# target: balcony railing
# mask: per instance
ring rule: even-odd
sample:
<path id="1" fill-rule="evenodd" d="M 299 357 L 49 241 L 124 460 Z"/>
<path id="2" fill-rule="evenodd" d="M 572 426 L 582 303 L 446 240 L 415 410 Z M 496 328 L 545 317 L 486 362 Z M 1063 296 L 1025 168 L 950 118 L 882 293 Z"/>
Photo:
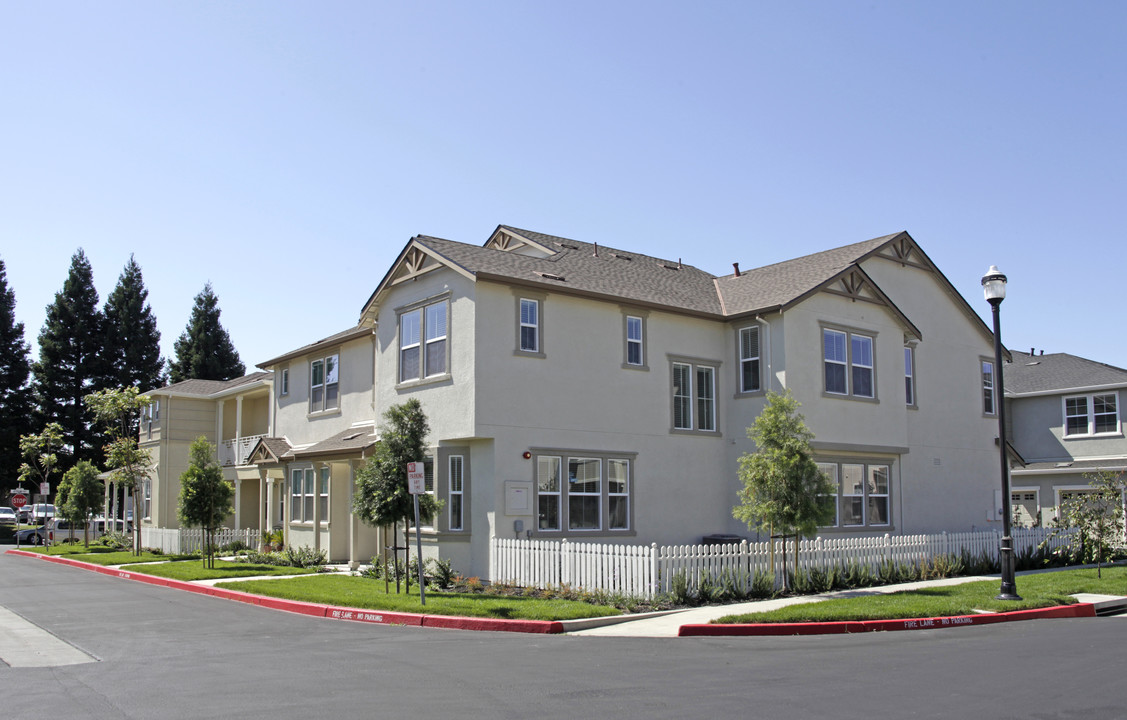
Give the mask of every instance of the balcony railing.
<path id="1" fill-rule="evenodd" d="M 260 438 L 265 437 L 265 433 L 226 440 L 221 443 L 218 449 L 219 461 L 221 466 L 239 466 L 246 465 L 252 449 Z"/>

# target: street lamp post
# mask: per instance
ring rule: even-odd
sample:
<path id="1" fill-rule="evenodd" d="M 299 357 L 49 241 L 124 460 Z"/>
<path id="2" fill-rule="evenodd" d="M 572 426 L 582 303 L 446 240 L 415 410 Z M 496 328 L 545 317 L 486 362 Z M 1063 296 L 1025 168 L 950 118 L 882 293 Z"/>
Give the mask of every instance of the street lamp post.
<path id="1" fill-rule="evenodd" d="M 1005 297 L 1007 278 L 993 264 L 981 280 L 985 298 L 992 308 L 993 321 L 995 366 L 994 403 L 998 421 L 999 432 L 1003 523 L 1003 536 L 1001 540 L 1001 588 L 996 600 L 1022 600 L 1016 591 L 1013 541 L 1011 535 L 1011 500 L 1008 459 L 1006 449 L 1005 409 L 1002 358 L 1002 346 L 1000 336 L 1000 305 Z"/>

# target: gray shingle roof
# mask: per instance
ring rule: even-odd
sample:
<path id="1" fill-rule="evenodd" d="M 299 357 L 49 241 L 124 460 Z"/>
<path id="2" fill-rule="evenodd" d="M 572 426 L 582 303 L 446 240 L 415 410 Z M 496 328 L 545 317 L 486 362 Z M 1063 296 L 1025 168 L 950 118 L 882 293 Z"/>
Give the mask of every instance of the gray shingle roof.
<path id="1" fill-rule="evenodd" d="M 720 315 L 722 311 L 712 275 L 689 265 L 599 245 L 597 254 L 594 244 L 501 226 L 556 251 L 554 255 L 542 258 L 423 236 L 415 238 L 418 243 L 480 278 L 496 278 L 547 289 L 594 295 L 650 305 L 658 305 L 698 313 Z"/>
<path id="2" fill-rule="evenodd" d="M 357 453 L 375 444 L 379 439 L 374 426 L 367 426 L 353 427 L 338 433 L 331 437 L 299 450 L 292 451 L 292 456 L 296 458 L 351 453 Z"/>
<path id="3" fill-rule="evenodd" d="M 716 284 L 727 315 L 735 315 L 783 307 L 833 278 L 898 235 L 898 233 L 742 272 L 738 277 L 733 274 L 718 279 Z"/>
<path id="4" fill-rule="evenodd" d="M 1035 355 L 1012 350 L 1013 362 L 1004 366 L 1004 387 L 1007 394 L 1041 393 L 1113 385 L 1127 385 L 1127 370 L 1064 353 Z"/>
<path id="5" fill-rule="evenodd" d="M 364 326 L 354 326 L 317 341 L 310 343 L 271 359 L 258 363 L 256 367 L 265 368 L 311 352 L 322 347 L 328 347 L 342 343 L 355 338 L 371 334 L 372 329 Z"/>
<path id="6" fill-rule="evenodd" d="M 166 393 L 190 395 L 207 396 L 226 391 L 243 385 L 252 383 L 272 375 L 272 372 L 258 371 L 232 380 L 222 381 L 195 379 L 190 379 L 166 386 L 150 392 L 150 393 Z"/>

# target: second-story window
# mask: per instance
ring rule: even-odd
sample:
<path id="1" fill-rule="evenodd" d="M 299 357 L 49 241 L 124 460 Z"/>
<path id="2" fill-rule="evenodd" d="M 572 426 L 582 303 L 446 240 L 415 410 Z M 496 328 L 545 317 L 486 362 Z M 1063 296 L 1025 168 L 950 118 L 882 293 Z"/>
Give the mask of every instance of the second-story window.
<path id="1" fill-rule="evenodd" d="M 283 368 L 281 372 L 279 387 L 279 394 L 283 396 L 288 395 L 289 391 L 289 373 L 288 368 Z"/>
<path id="2" fill-rule="evenodd" d="M 715 432 L 717 428 L 716 422 L 717 414 L 715 378 L 717 369 L 713 366 L 687 362 L 671 362 L 672 382 L 672 411 L 673 431 L 690 431 Z"/>
<path id="3" fill-rule="evenodd" d="M 759 327 L 746 327 L 739 330 L 740 360 L 740 393 L 757 392 L 761 389 L 760 378 L 760 354 Z"/>
<path id="4" fill-rule="evenodd" d="M 985 415 L 995 415 L 994 377 L 994 363 L 986 360 L 981 360 L 981 367 L 982 386 L 983 400 L 983 411 Z"/>
<path id="5" fill-rule="evenodd" d="M 339 357 L 336 353 L 329 356 L 311 361 L 310 370 L 310 412 L 318 412 L 337 409 L 339 405 Z"/>
<path id="6" fill-rule="evenodd" d="M 399 382 L 405 382 L 443 375 L 448 372 L 448 351 L 447 302 L 445 300 L 401 313 L 399 317 Z"/>
<path id="7" fill-rule="evenodd" d="M 1120 432 L 1117 408 L 1117 393 L 1069 397 L 1064 399 L 1065 414 L 1064 435 L 1068 437 L 1091 435 L 1105 435 L 1116 434 Z"/>
<path id="8" fill-rule="evenodd" d="M 539 301 L 534 299 L 520 298 L 520 342 L 519 349 L 523 352 L 539 352 Z"/>
<path id="9" fill-rule="evenodd" d="M 823 333 L 824 368 L 824 389 L 827 394 L 848 395 L 859 398 L 875 399 L 875 386 L 873 340 L 871 336 L 824 328 Z"/>
<path id="10" fill-rule="evenodd" d="M 914 352 L 912 347 L 904 347 L 904 354 L 905 376 L 905 389 L 906 405 L 911 406 L 916 406 L 914 367 Z"/>
<path id="11" fill-rule="evenodd" d="M 633 316 L 627 316 L 626 321 L 626 328 L 627 332 L 626 340 L 627 354 L 626 361 L 628 365 L 640 366 L 644 364 L 643 345 L 643 321 L 641 317 Z"/>

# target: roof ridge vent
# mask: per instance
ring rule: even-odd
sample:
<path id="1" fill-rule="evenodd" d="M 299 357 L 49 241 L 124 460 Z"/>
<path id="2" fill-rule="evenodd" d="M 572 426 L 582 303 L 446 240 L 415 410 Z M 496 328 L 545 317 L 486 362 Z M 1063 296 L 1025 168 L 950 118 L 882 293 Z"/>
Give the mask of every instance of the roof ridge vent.
<path id="1" fill-rule="evenodd" d="M 558 245 L 563 248 L 571 250 L 577 250 L 580 248 L 576 245 L 570 244 L 562 242 L 559 242 Z"/>
<path id="2" fill-rule="evenodd" d="M 617 253 L 612 253 L 612 257 L 629 261 L 631 261 L 634 259 L 631 257 L 623 254 Z"/>

